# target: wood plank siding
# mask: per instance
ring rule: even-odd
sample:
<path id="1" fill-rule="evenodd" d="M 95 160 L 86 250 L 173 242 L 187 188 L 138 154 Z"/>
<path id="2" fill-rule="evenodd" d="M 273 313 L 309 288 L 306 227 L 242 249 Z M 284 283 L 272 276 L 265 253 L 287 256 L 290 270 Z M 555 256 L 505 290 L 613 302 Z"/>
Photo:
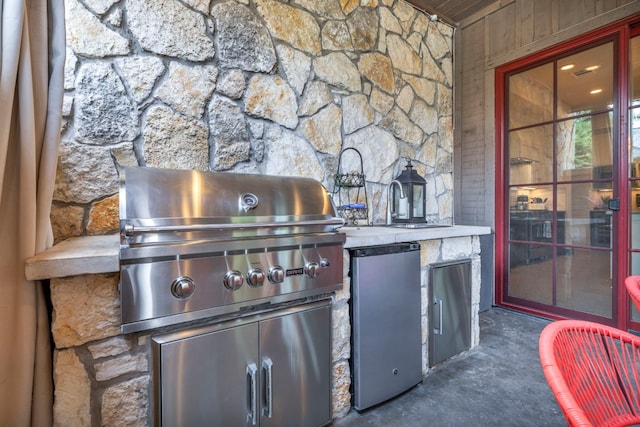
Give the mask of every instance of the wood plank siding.
<path id="1" fill-rule="evenodd" d="M 500 0 L 457 23 L 455 38 L 455 97 L 454 162 L 455 182 L 454 201 L 455 223 L 460 224 L 495 226 L 495 85 L 494 76 L 496 67 L 526 56 L 624 18 L 640 13 L 640 0 Z"/>

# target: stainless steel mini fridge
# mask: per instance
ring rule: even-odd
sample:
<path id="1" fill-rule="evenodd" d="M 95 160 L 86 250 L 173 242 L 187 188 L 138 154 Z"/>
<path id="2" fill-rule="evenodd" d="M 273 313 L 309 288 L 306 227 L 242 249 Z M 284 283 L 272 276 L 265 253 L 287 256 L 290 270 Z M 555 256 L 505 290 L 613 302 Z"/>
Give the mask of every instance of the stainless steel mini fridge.
<path id="1" fill-rule="evenodd" d="M 383 402 L 411 388 L 422 380 L 420 245 L 414 242 L 357 248 L 351 251 L 353 342 L 353 405 L 355 409 L 362 410 Z"/>
<path id="2" fill-rule="evenodd" d="M 457 354 L 470 348 L 471 338 L 471 261 L 467 259 L 455 261 L 431 264 L 429 278 L 429 322 L 430 326 L 429 341 L 429 366 L 431 367 Z"/>

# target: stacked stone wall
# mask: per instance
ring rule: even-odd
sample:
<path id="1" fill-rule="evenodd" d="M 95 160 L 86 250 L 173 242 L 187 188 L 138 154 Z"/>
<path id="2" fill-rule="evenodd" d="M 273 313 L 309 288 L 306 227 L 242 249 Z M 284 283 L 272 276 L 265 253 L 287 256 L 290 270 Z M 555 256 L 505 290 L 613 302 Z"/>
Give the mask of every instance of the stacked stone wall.
<path id="1" fill-rule="evenodd" d="M 427 219 L 452 224 L 453 152 L 452 129 L 452 27 L 431 20 L 402 0 L 290 0 L 157 0 L 65 0 L 67 35 L 64 118 L 52 214 L 56 242 L 74 236 L 111 233 L 118 230 L 118 178 L 112 154 L 120 164 L 262 174 L 308 176 L 319 180 L 332 192 L 340 151 L 352 146 L 362 153 L 368 195 L 369 221 L 383 222 L 386 206 L 386 188 L 410 158 L 419 173 L 427 179 Z M 346 155 L 342 167 L 347 172 L 359 170 L 358 159 Z"/>

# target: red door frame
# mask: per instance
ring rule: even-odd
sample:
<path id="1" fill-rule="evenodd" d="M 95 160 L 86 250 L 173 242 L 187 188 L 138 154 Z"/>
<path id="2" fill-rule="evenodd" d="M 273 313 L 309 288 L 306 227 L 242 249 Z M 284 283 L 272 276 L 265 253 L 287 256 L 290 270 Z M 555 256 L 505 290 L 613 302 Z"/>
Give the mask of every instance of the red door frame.
<path id="1" fill-rule="evenodd" d="M 507 163 L 504 155 L 505 133 L 505 79 L 508 74 L 522 68 L 547 61 L 568 53 L 572 50 L 607 39 L 615 38 L 616 46 L 614 57 L 618 64 L 617 87 L 613 115 L 620 122 L 613 140 L 619 152 L 613 159 L 628 159 L 628 144 L 619 142 L 628 140 L 629 123 L 628 119 L 629 85 L 628 61 L 629 55 L 629 40 L 631 36 L 640 33 L 640 28 L 631 29 L 632 25 L 640 20 L 640 15 L 635 15 L 533 54 L 496 68 L 495 73 L 495 121 L 496 155 L 495 198 L 495 222 L 496 242 L 495 265 L 495 301 L 497 305 L 556 320 L 568 317 L 563 314 L 516 305 L 505 301 L 505 288 L 508 269 L 507 242 L 507 228 L 508 203 L 505 192 L 504 178 L 507 172 Z M 607 322 L 623 329 L 633 328 L 640 331 L 640 323 L 630 322 L 629 300 L 624 288 L 623 280 L 630 270 L 629 237 L 630 223 L 629 176 L 628 161 L 618 161 L 615 168 L 617 185 L 614 189 L 614 195 L 620 199 L 621 212 L 627 214 L 624 218 L 619 213 L 613 217 L 614 229 L 627 231 L 618 234 L 613 252 L 614 256 L 613 279 L 613 304 L 612 319 Z M 602 321 L 603 317 L 597 317 L 585 314 L 584 319 Z"/>

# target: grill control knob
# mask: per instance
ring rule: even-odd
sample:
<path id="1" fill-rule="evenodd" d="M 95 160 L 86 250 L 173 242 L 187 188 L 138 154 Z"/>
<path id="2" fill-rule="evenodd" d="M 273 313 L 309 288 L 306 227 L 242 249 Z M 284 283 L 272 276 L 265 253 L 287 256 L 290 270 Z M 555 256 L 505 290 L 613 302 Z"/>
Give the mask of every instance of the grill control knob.
<path id="1" fill-rule="evenodd" d="M 248 284 L 252 287 L 257 287 L 262 285 L 265 279 L 265 275 L 263 271 L 259 268 L 253 268 L 247 272 L 246 279 Z"/>
<path id="2" fill-rule="evenodd" d="M 186 299 L 190 297 L 194 293 L 195 289 L 195 283 L 192 278 L 187 276 L 183 276 L 174 280 L 171 285 L 171 292 L 173 296 L 179 299 Z"/>
<path id="3" fill-rule="evenodd" d="M 277 265 L 270 268 L 268 274 L 268 278 L 270 282 L 275 283 L 282 283 L 284 280 L 284 270 L 281 266 Z"/>
<path id="4" fill-rule="evenodd" d="M 330 261 L 326 258 L 321 258 L 320 262 L 320 266 L 323 267 L 329 267 L 330 265 Z"/>
<path id="5" fill-rule="evenodd" d="M 244 281 L 244 278 L 241 272 L 236 270 L 229 270 L 225 275 L 223 281 L 224 287 L 232 291 L 236 290 L 241 287 Z"/>
<path id="6" fill-rule="evenodd" d="M 309 277 L 312 278 L 316 277 L 318 274 L 319 267 L 318 263 L 314 262 L 307 262 L 304 267 L 305 274 Z"/>

